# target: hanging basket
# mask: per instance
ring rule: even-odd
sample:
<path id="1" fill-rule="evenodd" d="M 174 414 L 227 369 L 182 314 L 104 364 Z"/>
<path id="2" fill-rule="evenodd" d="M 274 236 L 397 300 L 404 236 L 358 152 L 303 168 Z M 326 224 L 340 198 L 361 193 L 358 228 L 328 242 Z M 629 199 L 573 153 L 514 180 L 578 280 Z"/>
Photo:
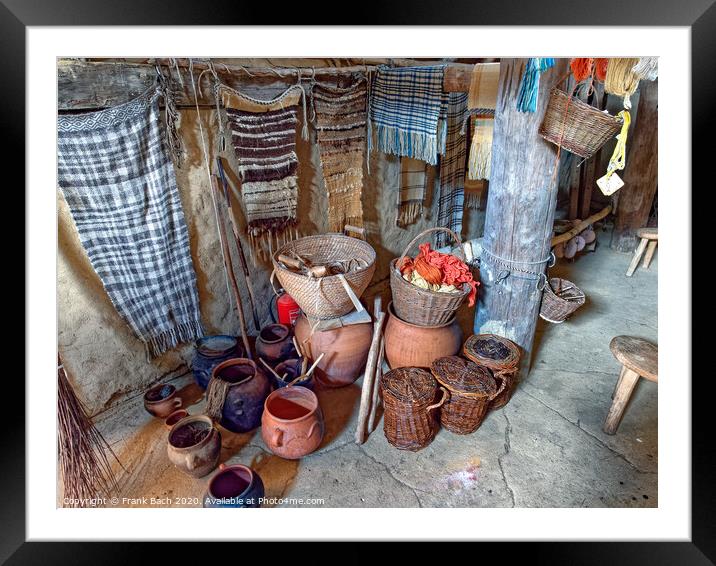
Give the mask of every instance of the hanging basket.
<path id="1" fill-rule="evenodd" d="M 553 323 L 560 323 L 565 320 L 574 312 L 585 303 L 586 299 L 584 293 L 575 285 L 567 280 L 559 278 L 551 278 L 544 289 L 540 311 L 540 315 L 543 319 Z"/>
<path id="2" fill-rule="evenodd" d="M 447 231 L 454 239 L 462 256 L 461 260 L 466 262 L 460 237 L 450 229 L 438 227 L 425 230 L 416 236 L 406 247 L 401 257 L 390 261 L 390 273 L 393 307 L 397 316 L 405 322 L 421 326 L 437 326 L 449 322 L 470 292 L 470 286 L 464 282 L 461 292 L 437 292 L 421 288 L 404 279 L 396 266 L 405 258 L 411 247 L 428 233 L 439 231 Z"/>
<path id="3" fill-rule="evenodd" d="M 596 108 L 555 88 L 551 91 L 549 101 L 542 124 L 539 129 L 539 133 L 543 138 L 568 151 L 584 158 L 589 158 L 619 131 L 622 123 L 618 118 L 608 113 L 600 111 Z"/>
<path id="4" fill-rule="evenodd" d="M 358 297 L 364 292 L 371 280 L 375 270 L 376 253 L 372 246 L 362 240 L 336 233 L 308 236 L 289 242 L 275 252 L 272 259 L 275 274 L 284 290 L 293 298 L 307 316 L 319 319 L 337 318 L 347 314 L 355 308 L 338 275 L 315 277 L 289 270 L 277 261 L 280 254 L 292 257 L 298 256 L 309 261 L 314 265 L 325 265 L 340 261 L 356 260 L 365 266 L 344 273 L 345 279 Z"/>

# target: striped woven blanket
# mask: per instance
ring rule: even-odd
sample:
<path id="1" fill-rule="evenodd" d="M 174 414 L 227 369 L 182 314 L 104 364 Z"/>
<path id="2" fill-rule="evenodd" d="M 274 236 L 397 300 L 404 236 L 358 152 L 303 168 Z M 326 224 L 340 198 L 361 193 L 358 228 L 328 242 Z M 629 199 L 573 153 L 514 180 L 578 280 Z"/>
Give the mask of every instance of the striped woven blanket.
<path id="1" fill-rule="evenodd" d="M 203 335 L 195 273 L 189 249 L 189 239 L 168 146 L 160 126 L 159 90 L 154 88 L 126 104 L 87 114 L 63 115 L 58 118 L 58 181 L 77 228 L 81 242 L 113 305 L 152 355 L 157 355 L 182 342 L 193 340 Z"/>
<path id="2" fill-rule="evenodd" d="M 443 90 L 444 65 L 426 66 L 392 68 L 381 66 L 371 87 L 370 118 L 373 135 L 368 135 L 369 149 L 375 148 L 385 153 L 419 159 L 433 165 L 437 164 L 439 154 L 444 153 L 446 130 L 446 118 L 448 95 Z"/>
<path id="3" fill-rule="evenodd" d="M 363 167 L 366 143 L 367 95 L 367 80 L 362 76 L 346 87 L 341 87 L 319 83 L 314 85 L 312 94 L 316 115 L 316 126 L 320 157 L 328 200 L 328 232 L 342 232 L 346 224 L 363 227 L 363 213 L 361 200 L 363 184 Z"/>

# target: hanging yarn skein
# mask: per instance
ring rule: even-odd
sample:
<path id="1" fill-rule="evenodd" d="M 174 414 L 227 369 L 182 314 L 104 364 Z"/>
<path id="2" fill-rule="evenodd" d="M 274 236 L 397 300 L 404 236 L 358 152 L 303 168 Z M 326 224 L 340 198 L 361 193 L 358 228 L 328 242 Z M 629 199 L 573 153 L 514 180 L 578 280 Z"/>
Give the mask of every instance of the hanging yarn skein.
<path id="1" fill-rule="evenodd" d="M 595 76 L 597 80 L 603 82 L 606 80 L 606 76 L 608 65 L 608 58 L 595 58 L 594 63 Z"/>
<path id="2" fill-rule="evenodd" d="M 641 57 L 638 63 L 633 66 L 632 71 L 641 79 L 652 81 L 656 80 L 658 76 L 658 57 Z"/>
<path id="3" fill-rule="evenodd" d="M 517 101 L 517 109 L 521 112 L 535 112 L 537 108 L 537 97 L 539 89 L 539 80 L 541 73 L 552 67 L 555 63 L 554 58 L 530 58 L 527 63 L 525 69 L 520 85 Z"/>
<path id="4" fill-rule="evenodd" d="M 631 108 L 630 96 L 636 91 L 639 83 L 639 76 L 634 73 L 632 69 L 640 61 L 636 58 L 610 58 L 607 69 L 605 83 L 605 91 L 610 94 L 624 97 L 624 106 L 627 110 Z"/>
<path id="5" fill-rule="evenodd" d="M 617 115 L 623 121 L 620 133 L 616 136 L 617 142 L 607 168 L 606 178 L 609 179 L 614 172 L 618 170 L 623 170 L 625 166 L 626 144 L 628 131 L 630 124 L 630 114 L 627 110 L 623 110 Z"/>
<path id="6" fill-rule="evenodd" d="M 593 75 L 594 69 L 594 58 L 573 58 L 570 62 L 570 67 L 576 82 L 579 83 Z"/>

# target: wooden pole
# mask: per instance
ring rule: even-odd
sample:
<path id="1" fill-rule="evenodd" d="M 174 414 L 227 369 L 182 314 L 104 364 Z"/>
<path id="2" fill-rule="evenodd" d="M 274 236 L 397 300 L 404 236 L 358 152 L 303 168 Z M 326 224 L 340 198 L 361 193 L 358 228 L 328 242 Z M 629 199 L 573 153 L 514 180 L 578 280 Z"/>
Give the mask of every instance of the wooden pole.
<path id="1" fill-rule="evenodd" d="M 658 161 L 658 83 L 644 80 L 640 84 L 640 92 L 638 108 L 638 118 L 634 124 L 633 131 L 628 133 L 626 166 L 623 175 L 624 186 L 618 191 L 618 203 L 614 231 L 612 235 L 611 248 L 621 252 L 630 252 L 634 250 L 639 240 L 636 235 L 636 230 L 647 225 L 657 187 Z"/>
<path id="2" fill-rule="evenodd" d="M 556 59 L 556 65 L 543 73 L 540 78 L 537 111 L 533 113 L 518 112 L 516 104 L 518 91 L 527 59 L 502 59 L 501 65 L 493 141 L 490 187 L 486 212 L 481 269 L 480 297 L 474 324 L 474 333 L 494 333 L 512 340 L 524 349 L 523 363 L 529 368 L 534 335 L 542 293 L 538 286 L 537 275 L 523 272 L 544 273 L 546 263 L 536 263 L 549 257 L 557 192 L 557 147 L 539 137 L 538 129 L 544 115 L 551 87 L 566 74 L 568 59 Z M 520 260 L 507 263 L 503 260 Z"/>
<path id="3" fill-rule="evenodd" d="M 596 213 L 581 221 L 571 229 L 568 231 L 553 237 L 551 241 L 551 246 L 553 247 L 558 244 L 569 240 L 586 229 L 590 225 L 604 218 L 610 213 L 612 209 L 611 205 L 609 205 L 597 213 Z"/>
<path id="4" fill-rule="evenodd" d="M 364 444 L 366 437 L 367 420 L 369 415 L 373 389 L 373 381 L 375 377 L 377 359 L 379 356 L 379 349 L 382 333 L 382 326 L 385 314 L 382 310 L 380 294 L 374 298 L 374 313 L 375 319 L 372 339 L 368 355 L 362 386 L 358 420 L 355 436 L 355 440 L 357 444 Z"/>

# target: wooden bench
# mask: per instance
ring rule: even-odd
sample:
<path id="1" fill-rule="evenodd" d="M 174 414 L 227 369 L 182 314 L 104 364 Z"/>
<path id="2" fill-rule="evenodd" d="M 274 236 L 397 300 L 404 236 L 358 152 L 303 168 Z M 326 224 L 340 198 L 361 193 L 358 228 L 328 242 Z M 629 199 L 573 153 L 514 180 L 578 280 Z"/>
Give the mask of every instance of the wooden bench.
<path id="1" fill-rule="evenodd" d="M 640 338 L 627 336 L 617 336 L 610 342 L 610 348 L 614 356 L 623 366 L 612 396 L 613 401 L 602 430 L 607 434 L 615 434 L 635 386 L 641 376 L 653 382 L 658 382 L 658 346 Z"/>
<path id="2" fill-rule="evenodd" d="M 635 252 L 631 263 L 626 273 L 626 277 L 631 277 L 637 267 L 642 256 L 646 249 L 646 254 L 644 257 L 643 268 L 648 269 L 658 244 L 658 228 L 642 228 L 636 231 L 636 235 L 640 238 L 640 242 Z"/>

